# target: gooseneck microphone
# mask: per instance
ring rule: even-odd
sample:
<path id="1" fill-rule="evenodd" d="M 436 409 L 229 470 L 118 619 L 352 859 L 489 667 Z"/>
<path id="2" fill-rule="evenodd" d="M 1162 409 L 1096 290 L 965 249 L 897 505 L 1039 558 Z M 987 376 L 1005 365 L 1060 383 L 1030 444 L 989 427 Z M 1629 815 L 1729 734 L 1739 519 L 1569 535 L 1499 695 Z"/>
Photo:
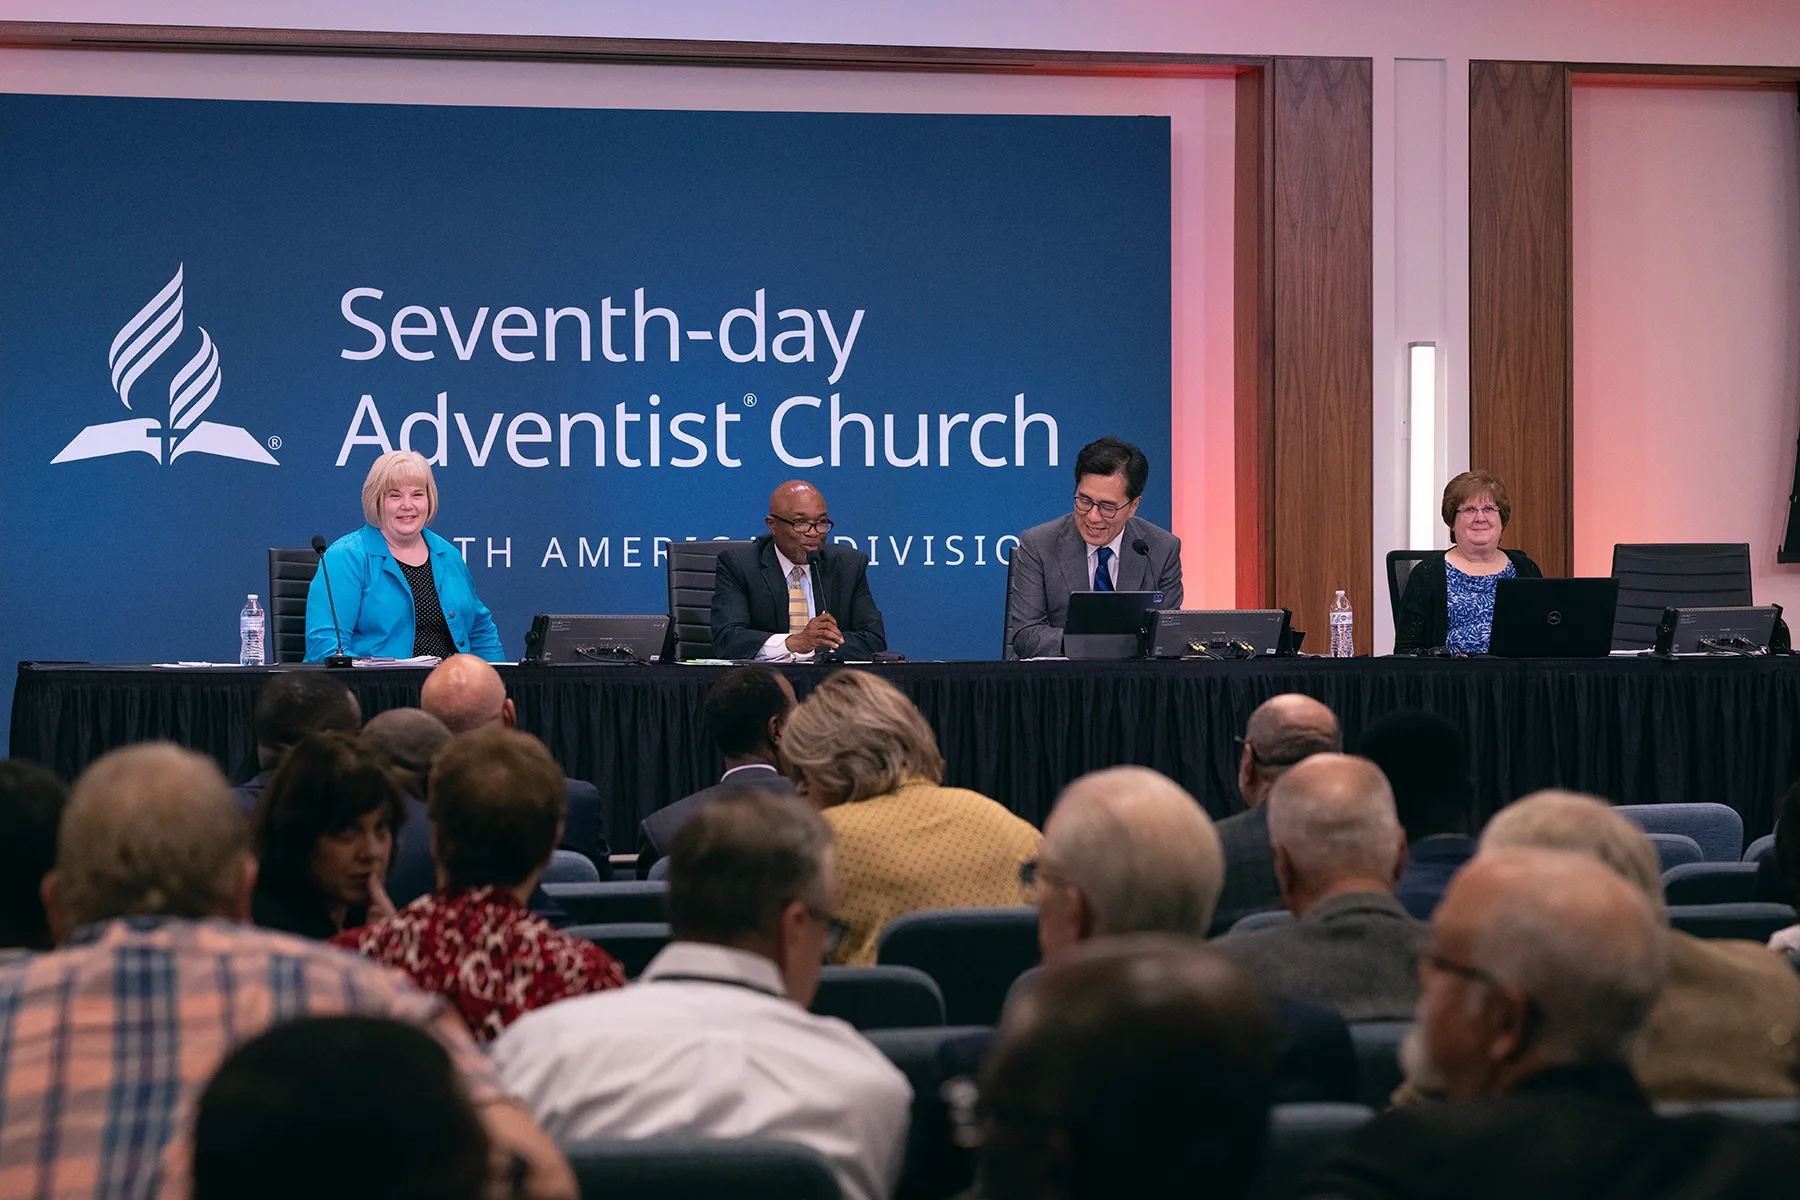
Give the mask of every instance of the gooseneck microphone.
<path id="1" fill-rule="evenodd" d="M 1133 541 L 1132 548 L 1135 552 L 1147 558 L 1149 557 L 1149 546 L 1146 539 L 1141 537 Z"/>
<path id="2" fill-rule="evenodd" d="M 343 653 L 339 623 L 324 557 L 328 545 L 323 536 L 315 534 L 311 540 L 311 545 L 318 557 L 318 569 L 324 576 L 338 653 L 324 658 L 324 664 L 328 669 L 348 668 L 353 666 L 353 659 Z"/>
<path id="3" fill-rule="evenodd" d="M 819 615 L 828 615 L 821 572 L 823 557 L 821 549 L 808 552 L 807 560 L 812 582 L 815 606 Z M 839 662 L 840 647 L 820 647 L 814 651 L 814 663 Z"/>

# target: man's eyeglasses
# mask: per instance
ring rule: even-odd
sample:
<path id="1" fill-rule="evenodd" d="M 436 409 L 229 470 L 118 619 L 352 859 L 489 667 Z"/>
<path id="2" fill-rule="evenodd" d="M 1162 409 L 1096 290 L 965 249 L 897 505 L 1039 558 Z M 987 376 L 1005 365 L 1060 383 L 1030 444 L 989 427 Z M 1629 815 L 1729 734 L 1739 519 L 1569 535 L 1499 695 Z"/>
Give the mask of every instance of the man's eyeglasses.
<path id="1" fill-rule="evenodd" d="M 826 931 L 823 946 L 823 953 L 827 957 L 835 954 L 842 945 L 851 930 L 848 923 L 833 915 L 817 908 L 808 907 L 807 911 L 809 915 L 823 924 Z"/>
<path id="2" fill-rule="evenodd" d="M 774 514 L 770 514 L 771 519 L 783 522 L 793 528 L 796 532 L 805 533 L 829 533 L 834 526 L 834 522 L 828 518 L 812 519 L 790 519 Z"/>
<path id="3" fill-rule="evenodd" d="M 1104 518 L 1110 520 L 1116 517 L 1122 510 L 1130 505 L 1131 501 L 1121 504 L 1108 501 L 1096 501 L 1077 491 L 1073 499 L 1075 512 L 1086 514 L 1097 509 Z"/>

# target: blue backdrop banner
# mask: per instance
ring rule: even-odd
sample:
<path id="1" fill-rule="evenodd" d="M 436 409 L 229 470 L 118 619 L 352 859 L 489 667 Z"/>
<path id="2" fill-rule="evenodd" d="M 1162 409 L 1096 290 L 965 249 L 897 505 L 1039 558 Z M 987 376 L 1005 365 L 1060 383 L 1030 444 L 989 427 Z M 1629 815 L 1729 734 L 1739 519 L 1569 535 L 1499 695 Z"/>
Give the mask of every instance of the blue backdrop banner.
<path id="1" fill-rule="evenodd" d="M 6 539 L 0 659 L 234 660 L 243 596 L 266 593 L 266 550 L 355 529 L 367 466 L 386 448 L 412 448 L 432 459 L 443 503 L 433 528 L 460 545 L 513 657 L 534 612 L 664 612 L 668 540 L 759 535 L 772 486 L 798 476 L 822 488 L 840 539 L 864 549 L 892 648 L 916 658 L 994 658 L 1000 651 L 1005 561 L 1018 531 L 1068 509 L 1075 451 L 1107 432 L 1137 442 L 1153 463 L 1142 516 L 1168 524 L 1170 451 L 1170 143 L 1166 118 L 748 113 L 317 104 L 8 95 L 0 98 L 0 481 Z"/>

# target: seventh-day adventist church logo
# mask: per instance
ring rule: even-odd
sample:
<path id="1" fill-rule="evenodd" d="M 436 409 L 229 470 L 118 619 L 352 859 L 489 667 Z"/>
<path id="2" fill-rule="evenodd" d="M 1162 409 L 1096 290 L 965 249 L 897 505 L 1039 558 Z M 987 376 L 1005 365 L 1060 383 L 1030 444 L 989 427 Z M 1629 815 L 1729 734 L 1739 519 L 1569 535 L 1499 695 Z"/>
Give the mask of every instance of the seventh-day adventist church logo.
<path id="1" fill-rule="evenodd" d="M 87 426 L 51 462 L 59 463 L 133 452 L 147 453 L 161 463 L 191 452 L 278 465 L 261 443 L 242 427 L 198 420 L 217 399 L 222 381 L 218 349 L 204 328 L 195 326 L 201 340 L 196 352 L 169 382 L 169 411 L 166 425 L 150 417 Z M 112 386 L 127 409 L 132 409 L 131 391 L 142 375 L 176 343 L 183 333 L 183 269 L 179 265 L 174 277 L 115 336 L 108 355 Z"/>

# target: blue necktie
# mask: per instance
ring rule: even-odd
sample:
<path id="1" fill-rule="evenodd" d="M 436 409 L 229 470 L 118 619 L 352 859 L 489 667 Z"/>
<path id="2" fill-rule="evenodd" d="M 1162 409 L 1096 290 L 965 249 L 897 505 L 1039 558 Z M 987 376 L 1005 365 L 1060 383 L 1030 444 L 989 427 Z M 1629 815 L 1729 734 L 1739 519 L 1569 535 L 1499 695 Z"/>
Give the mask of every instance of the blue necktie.
<path id="1" fill-rule="evenodd" d="M 1111 547 L 1100 547 L 1097 551 L 1097 566 L 1094 579 L 1093 590 L 1100 592 L 1111 592 L 1115 590 L 1108 567 L 1113 554 Z"/>

